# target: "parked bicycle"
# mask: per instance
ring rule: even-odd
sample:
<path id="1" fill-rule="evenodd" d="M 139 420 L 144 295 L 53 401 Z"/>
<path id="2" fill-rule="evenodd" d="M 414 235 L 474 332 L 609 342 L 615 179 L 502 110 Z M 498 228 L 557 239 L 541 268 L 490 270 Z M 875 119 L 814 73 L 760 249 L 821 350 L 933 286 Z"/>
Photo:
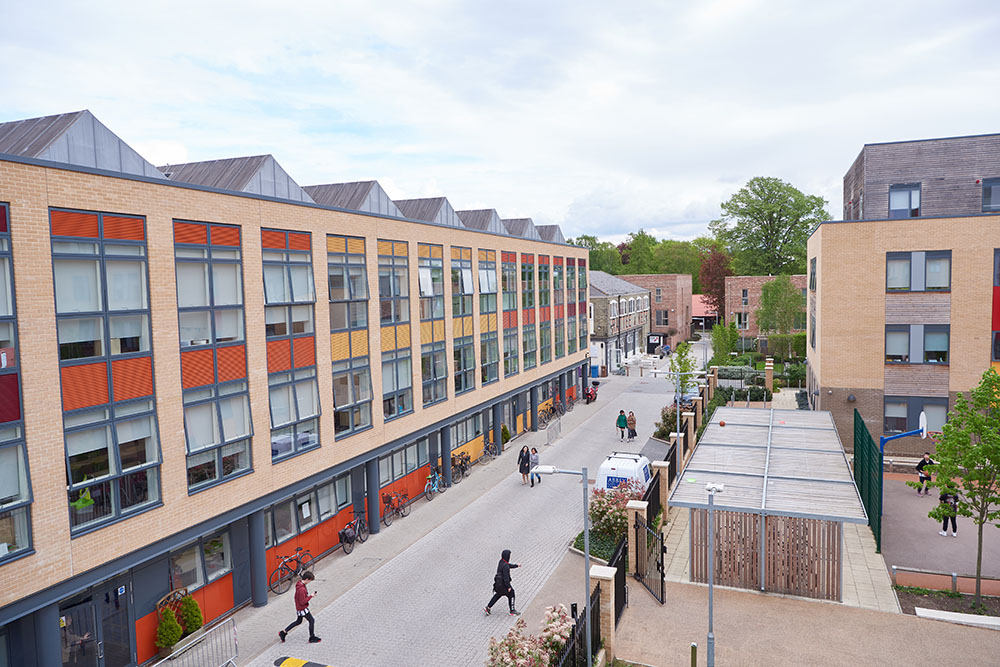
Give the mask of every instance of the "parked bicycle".
<path id="1" fill-rule="evenodd" d="M 278 595 L 282 594 L 290 588 L 294 578 L 313 567 L 314 556 L 307 550 L 297 547 L 293 555 L 275 557 L 281 561 L 277 569 L 273 570 L 268 579 L 268 586 L 270 591 Z"/>
<path id="2" fill-rule="evenodd" d="M 575 396 L 567 396 L 566 403 L 565 412 L 571 412 L 576 404 L 576 400 Z"/>
<path id="3" fill-rule="evenodd" d="M 442 493 L 445 491 L 444 480 L 437 467 L 434 466 L 430 475 L 427 476 L 427 483 L 425 484 L 424 493 L 426 497 L 429 501 L 432 500 L 435 493 Z"/>
<path id="4" fill-rule="evenodd" d="M 345 526 L 339 533 L 341 543 L 345 554 L 350 554 L 353 550 L 356 542 L 362 542 L 366 541 L 369 535 L 369 528 L 363 510 L 359 512 L 354 508 L 354 519 Z"/>
<path id="5" fill-rule="evenodd" d="M 401 517 L 405 517 L 409 515 L 410 511 L 410 501 L 407 493 L 392 492 L 392 493 L 382 493 L 383 510 L 382 511 L 382 520 L 386 527 L 391 525 L 394 515 Z"/>
<path id="6" fill-rule="evenodd" d="M 451 459 L 452 471 L 452 482 L 455 484 L 461 482 L 464 477 L 468 476 L 471 471 L 471 459 L 467 452 L 462 452 L 456 455 L 452 455 Z"/>
<path id="7" fill-rule="evenodd" d="M 479 460 L 480 463 L 487 464 L 500 455 L 499 449 L 491 440 L 487 433 L 484 437 L 484 444 L 482 454 Z"/>

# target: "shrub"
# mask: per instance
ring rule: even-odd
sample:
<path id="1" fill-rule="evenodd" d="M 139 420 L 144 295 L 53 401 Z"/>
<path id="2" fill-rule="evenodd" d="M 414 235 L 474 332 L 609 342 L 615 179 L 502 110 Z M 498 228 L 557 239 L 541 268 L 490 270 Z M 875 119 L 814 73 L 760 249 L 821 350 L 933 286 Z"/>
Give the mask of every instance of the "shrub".
<path id="1" fill-rule="evenodd" d="M 180 609 L 181 619 L 186 635 L 190 634 L 200 629 L 204 625 L 202 612 L 196 600 L 189 595 L 184 597 L 181 601 Z"/>
<path id="2" fill-rule="evenodd" d="M 502 424 L 501 433 L 502 440 L 502 444 L 506 444 L 511 439 L 511 435 L 509 430 L 506 424 Z"/>
<path id="3" fill-rule="evenodd" d="M 668 440 L 670 434 L 676 430 L 677 424 L 676 406 L 672 404 L 663 407 L 661 411 L 661 420 L 656 422 L 653 436 L 662 440 Z"/>
<path id="4" fill-rule="evenodd" d="M 718 377 L 721 379 L 738 380 L 750 376 L 750 374 L 754 372 L 754 369 L 748 365 L 730 365 L 728 366 L 720 366 L 718 372 Z"/>
<path id="5" fill-rule="evenodd" d="M 793 385 L 797 385 L 805 381 L 806 377 L 806 368 L 805 364 L 790 364 L 785 366 L 785 373 L 789 386 Z"/>
<path id="6" fill-rule="evenodd" d="M 806 357 L 806 332 L 802 332 L 793 334 L 792 349 L 793 353 L 796 358 L 803 359 Z"/>
<path id="7" fill-rule="evenodd" d="M 618 538 L 625 535 L 628 527 L 626 505 L 631 500 L 638 500 L 642 498 L 643 492 L 641 484 L 637 480 L 629 479 L 612 489 L 596 489 L 593 493 L 590 503 L 590 518 L 594 531 Z"/>
<path id="8" fill-rule="evenodd" d="M 547 667 L 549 663 L 549 654 L 540 637 L 536 637 L 525 633 L 526 623 L 523 618 L 519 618 L 514 626 L 503 639 L 499 641 L 491 637 L 488 649 L 487 667 Z"/>
<path id="9" fill-rule="evenodd" d="M 183 630 L 178 622 L 173 610 L 169 608 L 165 608 L 162 612 L 160 621 L 157 630 L 155 645 L 160 648 L 168 648 L 174 646 L 181 638 L 183 634 Z"/>
<path id="10" fill-rule="evenodd" d="M 541 642 L 549 654 L 550 662 L 554 664 L 569 638 L 573 628 L 573 620 L 564 604 L 546 607 L 541 636 Z"/>

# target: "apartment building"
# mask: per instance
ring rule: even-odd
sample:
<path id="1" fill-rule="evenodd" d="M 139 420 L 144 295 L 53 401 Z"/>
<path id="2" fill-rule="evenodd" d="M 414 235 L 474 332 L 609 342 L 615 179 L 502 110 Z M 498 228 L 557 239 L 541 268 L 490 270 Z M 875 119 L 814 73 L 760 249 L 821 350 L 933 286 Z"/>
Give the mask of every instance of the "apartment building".
<path id="1" fill-rule="evenodd" d="M 633 357 L 640 356 L 645 352 L 645 342 L 649 334 L 650 291 L 602 271 L 590 271 L 590 320 L 593 324 L 590 349 L 591 364 L 599 367 L 598 372 L 604 375 L 619 368 Z"/>
<path id="2" fill-rule="evenodd" d="M 930 431 L 940 431 L 958 392 L 969 392 L 989 366 L 1000 361 L 1000 200 L 1000 134 L 867 145 L 845 177 L 845 212 L 851 219 L 821 223 L 808 240 L 808 381 L 813 408 L 831 410 L 841 433 L 851 432 L 855 407 L 873 435 L 894 434 L 918 428 L 919 413 L 925 413 Z M 933 447 L 933 442 L 906 437 L 889 443 L 886 454 L 915 456 Z"/>
<path id="3" fill-rule="evenodd" d="M 634 285 L 645 288 L 650 292 L 649 332 L 646 336 L 644 351 L 653 355 L 660 346 L 667 346 L 671 349 L 676 349 L 677 343 L 691 339 L 692 316 L 692 276 L 688 274 L 630 274 L 617 276 Z"/>
<path id="4" fill-rule="evenodd" d="M 772 276 L 728 276 L 725 280 L 725 312 L 727 322 L 734 321 L 741 336 L 747 338 L 756 338 L 762 334 L 757 322 L 756 312 L 761 306 L 762 287 L 775 278 Z M 807 291 L 807 275 L 791 275 L 790 279 L 794 287 L 801 291 L 803 299 L 803 310 L 801 315 L 796 318 L 790 333 L 798 333 L 806 330 L 805 310 Z"/>
<path id="5" fill-rule="evenodd" d="M 303 547 L 318 555 L 339 549 L 339 530 L 357 513 L 366 513 L 372 532 L 378 532 L 382 492 L 398 490 L 419 496 L 430 466 L 439 463 L 450 480 L 450 452 L 481 453 L 485 434 L 500 443 L 503 425 L 515 435 L 529 428 L 540 400 L 577 392 L 587 373 L 587 251 L 565 244 L 558 229 L 538 232 L 528 218 L 505 226 L 495 211 L 456 211 L 445 198 L 393 202 L 375 180 L 302 187 L 269 155 L 154 167 L 87 111 L 0 124 L 0 666 L 62 665 L 64 647 L 79 639 L 92 665 L 136 665 L 155 655 L 156 603 L 173 590 L 187 589 L 210 622 L 245 604 L 264 605 L 275 556 Z"/>

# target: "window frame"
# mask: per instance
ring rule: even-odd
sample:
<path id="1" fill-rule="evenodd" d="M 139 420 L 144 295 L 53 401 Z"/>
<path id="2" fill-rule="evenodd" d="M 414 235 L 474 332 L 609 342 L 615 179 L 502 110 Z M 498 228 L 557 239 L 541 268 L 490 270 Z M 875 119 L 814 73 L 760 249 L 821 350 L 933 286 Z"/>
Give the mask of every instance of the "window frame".
<path id="1" fill-rule="evenodd" d="M 480 343 L 480 349 L 481 385 L 485 386 L 499 381 L 500 377 L 500 358 L 499 336 L 497 331 L 481 332 Z"/>
<path id="2" fill-rule="evenodd" d="M 910 336 L 911 334 L 909 325 L 885 325 L 884 352 L 884 364 L 910 364 Z M 888 342 L 890 333 L 906 333 L 906 352 L 903 359 L 890 359 Z"/>
<path id="3" fill-rule="evenodd" d="M 457 396 L 476 389 L 475 379 L 476 375 L 475 341 L 473 336 L 464 336 L 454 339 L 453 350 L 454 372 L 454 395 Z"/>
<path id="4" fill-rule="evenodd" d="M 887 219 L 907 219 L 920 217 L 922 209 L 922 182 L 910 183 L 890 184 L 888 191 L 887 203 L 888 211 Z M 892 205 L 893 193 L 908 193 L 908 207 L 905 209 L 893 209 Z M 917 206 L 914 209 L 914 193 L 916 193 Z M 894 214 L 894 211 L 899 212 L 905 212 L 905 214 Z"/>
<path id="5" fill-rule="evenodd" d="M 379 279 L 379 325 L 383 327 L 409 323 L 411 318 L 410 310 L 409 259 L 409 244 L 405 241 L 396 241 L 384 239 L 378 239 L 377 267 Z M 397 244 L 402 244 L 404 251 L 404 255 L 383 255 L 382 250 L 382 243 L 389 243 L 394 254 Z M 383 271 L 388 277 L 388 293 L 383 293 Z M 389 318 L 384 317 L 388 305 Z"/>
<path id="6" fill-rule="evenodd" d="M 529 370 L 537 366 L 537 341 L 535 324 L 525 324 L 522 328 L 522 345 L 523 367 L 525 371 Z"/>
<path id="7" fill-rule="evenodd" d="M 503 355 L 504 377 L 510 377 L 519 374 L 519 359 L 520 353 L 518 337 L 518 330 L 515 328 L 505 328 L 503 331 Z"/>
<path id="8" fill-rule="evenodd" d="M 449 374 L 447 365 L 446 346 L 444 340 L 421 345 L 421 372 L 422 406 L 427 407 L 448 400 L 447 383 Z M 429 375 L 425 373 L 425 365 L 430 371 Z M 430 392 L 430 399 L 428 400 L 428 392 Z"/>
<path id="9" fill-rule="evenodd" d="M 1000 212 L 1000 177 L 982 178 L 982 212 L 987 213 Z M 990 197 L 990 204 L 987 203 L 987 191 L 989 191 Z M 996 203 L 992 202 L 995 197 L 997 199 Z"/>
<path id="10" fill-rule="evenodd" d="M 936 365 L 950 365 L 950 325 L 936 325 L 925 324 L 923 328 L 922 355 L 923 355 L 922 363 Z M 936 361 L 928 359 L 927 338 L 929 334 L 941 334 L 944 333 L 947 346 L 943 353 L 944 359 Z"/>
<path id="11" fill-rule="evenodd" d="M 410 348 L 402 348 L 390 351 L 383 352 L 381 356 L 383 384 L 382 396 L 383 404 L 383 420 L 387 422 L 403 417 L 414 412 L 412 354 Z M 387 363 L 392 365 L 393 370 L 394 386 L 392 391 L 387 392 L 385 382 L 385 368 Z M 405 408 L 407 396 L 409 401 L 408 409 L 396 410 L 390 415 L 386 408 L 386 403 L 390 401 L 401 402 Z M 409 373 L 400 373 L 400 367 L 405 360 L 409 368 Z M 401 388 L 400 381 L 403 377 L 410 383 Z"/>
<path id="12" fill-rule="evenodd" d="M 535 304 L 535 275 L 534 254 L 521 253 L 520 258 L 521 309 L 527 309 L 534 308 Z"/>

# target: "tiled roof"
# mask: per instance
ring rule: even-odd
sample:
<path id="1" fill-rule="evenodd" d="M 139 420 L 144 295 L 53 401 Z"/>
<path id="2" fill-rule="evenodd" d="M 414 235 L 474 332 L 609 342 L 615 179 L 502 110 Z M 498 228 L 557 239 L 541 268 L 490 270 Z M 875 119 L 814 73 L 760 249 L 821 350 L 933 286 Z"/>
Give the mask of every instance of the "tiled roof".
<path id="1" fill-rule="evenodd" d="M 649 293 L 648 289 L 633 284 L 604 272 L 591 270 L 589 274 L 590 287 L 591 291 L 596 290 L 600 295 L 609 296 L 613 296 L 626 294 Z"/>

